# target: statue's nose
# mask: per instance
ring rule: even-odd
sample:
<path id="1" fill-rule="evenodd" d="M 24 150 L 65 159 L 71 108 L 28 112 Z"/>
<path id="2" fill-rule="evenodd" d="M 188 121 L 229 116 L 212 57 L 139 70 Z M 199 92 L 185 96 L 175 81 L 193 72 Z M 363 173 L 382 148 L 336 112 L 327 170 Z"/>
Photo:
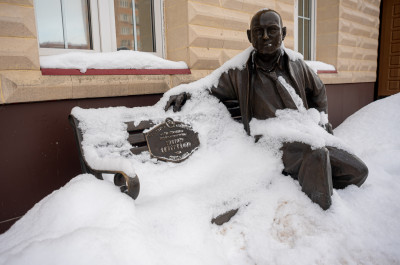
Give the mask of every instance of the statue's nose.
<path id="1" fill-rule="evenodd" d="M 265 29 L 263 35 L 263 39 L 267 39 L 265 40 L 269 39 L 268 33 L 267 29 Z"/>

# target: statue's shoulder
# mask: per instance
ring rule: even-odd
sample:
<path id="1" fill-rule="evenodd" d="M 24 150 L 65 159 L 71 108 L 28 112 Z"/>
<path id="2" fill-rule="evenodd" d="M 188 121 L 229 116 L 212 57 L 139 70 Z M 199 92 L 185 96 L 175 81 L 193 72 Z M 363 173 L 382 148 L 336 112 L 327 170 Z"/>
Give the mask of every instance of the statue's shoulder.
<path id="1" fill-rule="evenodd" d="M 242 77 L 248 75 L 249 66 L 247 62 L 245 65 L 241 66 L 236 66 L 231 68 L 224 72 L 221 76 L 223 78 L 225 78 L 223 77 L 231 79 L 244 78 Z"/>
<path id="2" fill-rule="evenodd" d="M 306 69 L 307 66 L 304 60 L 302 55 L 299 53 L 287 48 L 284 48 L 283 51 L 283 55 L 287 61 L 289 65 L 295 66 Z"/>

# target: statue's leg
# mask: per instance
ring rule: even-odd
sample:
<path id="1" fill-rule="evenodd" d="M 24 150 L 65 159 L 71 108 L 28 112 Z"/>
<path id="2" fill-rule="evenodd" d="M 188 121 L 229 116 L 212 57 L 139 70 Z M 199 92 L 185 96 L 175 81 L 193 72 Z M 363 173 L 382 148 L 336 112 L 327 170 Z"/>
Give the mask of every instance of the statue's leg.
<path id="1" fill-rule="evenodd" d="M 331 204 L 332 186 L 332 181 L 331 166 L 329 156 L 329 152 L 327 148 L 320 148 L 313 151 L 310 146 L 303 143 L 295 142 L 293 143 L 284 143 L 282 148 L 283 154 L 284 172 L 291 175 L 293 178 L 298 179 L 304 193 L 314 202 L 318 204 L 321 208 L 325 210 L 329 208 Z"/>
<path id="2" fill-rule="evenodd" d="M 333 147 L 327 147 L 329 151 L 330 158 L 332 169 L 332 173 L 333 187 L 336 189 L 342 189 L 352 184 L 360 186 L 364 183 L 368 175 L 368 169 L 364 162 L 360 160 L 357 156 L 351 154 L 343 150 Z"/>

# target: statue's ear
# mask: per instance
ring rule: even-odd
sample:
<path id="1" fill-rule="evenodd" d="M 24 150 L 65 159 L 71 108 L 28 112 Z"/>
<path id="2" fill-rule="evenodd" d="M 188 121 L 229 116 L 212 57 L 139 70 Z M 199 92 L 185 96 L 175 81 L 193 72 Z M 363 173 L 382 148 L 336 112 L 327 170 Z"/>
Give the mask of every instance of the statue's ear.
<path id="1" fill-rule="evenodd" d="M 286 31 L 286 27 L 283 27 L 282 30 L 282 41 L 285 39 L 287 30 Z"/>
<path id="2" fill-rule="evenodd" d="M 251 30 L 247 30 L 247 36 L 250 43 L 252 42 L 251 39 Z"/>

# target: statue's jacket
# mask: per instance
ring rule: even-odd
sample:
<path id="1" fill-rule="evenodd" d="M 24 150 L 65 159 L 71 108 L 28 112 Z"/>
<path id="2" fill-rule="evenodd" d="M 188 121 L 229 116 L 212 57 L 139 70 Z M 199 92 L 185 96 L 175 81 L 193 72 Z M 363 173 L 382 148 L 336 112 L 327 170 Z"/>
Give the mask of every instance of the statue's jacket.
<path id="1" fill-rule="evenodd" d="M 282 160 L 284 167 L 282 173 L 298 180 L 303 192 L 307 194 L 312 201 L 320 205 L 322 209 L 329 209 L 331 202 L 332 188 L 344 188 L 352 184 L 359 186 L 364 182 L 368 175 L 368 168 L 358 157 L 343 150 L 330 146 L 313 150 L 310 145 L 300 142 L 291 142 L 282 144 Z M 239 105 L 243 124 L 246 131 L 250 136 L 249 122 L 252 118 L 261 117 L 260 113 L 264 113 L 264 119 L 275 117 L 275 111 L 281 108 L 293 108 L 283 102 L 286 99 L 294 100 L 292 96 L 287 97 L 279 90 L 280 80 L 276 78 L 277 74 L 265 73 L 265 69 L 255 68 L 254 53 L 252 53 L 243 69 L 231 69 L 221 75 L 218 85 L 210 89 L 212 94 L 221 100 L 229 108 L 234 103 Z M 291 60 L 285 51 L 282 55 L 283 61 L 280 62 L 278 73 L 282 74 L 287 83 L 288 80 L 303 102 L 305 109 L 314 108 L 327 114 L 327 99 L 325 86 L 315 73 L 301 59 Z M 268 91 L 267 100 L 263 100 L 257 106 L 259 116 L 253 115 L 254 101 L 260 99 L 253 97 L 255 88 L 258 92 Z M 267 82 L 255 82 L 258 74 L 260 70 L 268 78 L 273 77 Z M 331 127 L 329 123 L 322 126 L 331 133 Z M 282 101 L 282 105 L 273 105 L 275 100 Z M 272 106 L 264 108 L 263 101 Z M 265 83 L 276 87 L 265 87 Z M 259 139 L 260 135 L 255 135 L 255 140 Z M 253 85 L 258 84 L 259 88 Z M 268 90 L 275 89 L 275 91 Z"/>
<path id="2" fill-rule="evenodd" d="M 254 80 L 253 80 L 255 73 L 254 50 L 250 55 L 243 69 L 233 68 L 222 74 L 216 87 L 211 87 L 211 93 L 218 98 L 225 104 L 235 102 L 239 105 L 242 118 L 242 122 L 247 133 L 250 135 L 250 130 L 249 123 L 252 118 L 252 106 L 254 86 L 253 88 Z M 282 48 L 282 57 L 290 79 L 293 86 L 296 92 L 301 98 L 306 109 L 311 108 L 315 108 L 320 112 L 325 112 L 327 115 L 327 99 L 325 86 L 313 70 L 305 64 L 305 62 L 301 59 L 292 60 Z M 277 93 L 275 100 L 284 100 Z M 270 115 L 268 118 L 275 117 Z"/>

